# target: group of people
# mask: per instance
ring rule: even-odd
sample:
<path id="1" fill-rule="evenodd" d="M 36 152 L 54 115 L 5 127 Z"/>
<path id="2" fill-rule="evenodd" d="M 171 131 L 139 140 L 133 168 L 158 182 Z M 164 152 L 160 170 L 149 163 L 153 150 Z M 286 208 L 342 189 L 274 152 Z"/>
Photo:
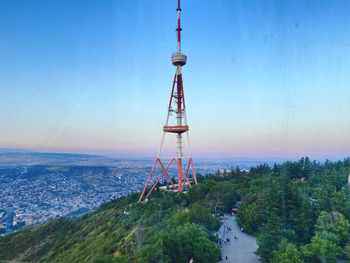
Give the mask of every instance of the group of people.
<path id="1" fill-rule="evenodd" d="M 231 227 L 227 226 L 225 221 L 227 218 L 227 216 L 221 216 L 219 219 L 223 226 L 223 235 L 219 242 L 218 241 L 218 246 L 219 244 L 221 251 L 222 249 L 222 243 L 226 244 L 230 242 L 230 238 L 229 237 L 225 237 L 225 232 L 232 232 L 233 230 Z M 223 257 L 224 256 L 220 255 L 220 261 L 226 260 L 227 262 L 228 258 L 227 256 Z M 238 235 L 234 235 L 234 239 L 237 240 L 238 240 Z M 243 232 L 244 232 L 244 230 L 241 226 L 240 231 Z M 217 232 L 217 236 L 220 237 L 220 232 Z"/>
<path id="2" fill-rule="evenodd" d="M 224 260 L 224 258 L 221 254 L 220 257 L 220 261 Z M 228 256 L 225 256 L 226 262 L 228 260 Z"/>

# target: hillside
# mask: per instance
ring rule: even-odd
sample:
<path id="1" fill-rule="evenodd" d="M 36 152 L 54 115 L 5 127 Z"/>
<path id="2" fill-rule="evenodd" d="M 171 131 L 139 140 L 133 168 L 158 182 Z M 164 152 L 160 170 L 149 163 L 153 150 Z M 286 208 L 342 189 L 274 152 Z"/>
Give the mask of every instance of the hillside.
<path id="1" fill-rule="evenodd" d="M 12 260 L 36 262 L 129 262 L 129 260 L 140 262 L 157 262 L 160 257 L 166 262 L 173 262 L 177 257 L 182 262 L 186 262 L 193 257 L 200 262 L 214 262 L 220 252 L 213 242 L 215 238 L 213 234 L 218 228 L 219 224 L 205 208 L 197 203 L 192 203 L 189 207 L 189 212 L 184 212 L 185 206 L 189 204 L 186 200 L 187 195 L 156 191 L 148 203 L 137 203 L 138 194 L 134 194 L 127 197 L 115 200 L 105 205 L 95 212 L 74 221 L 63 218 L 46 223 L 37 227 L 26 229 L 4 237 L 0 239 L 0 260 Z M 162 249 L 154 247 L 160 239 L 164 245 Z M 174 248 L 176 243 L 180 248 Z M 164 246 L 168 241 L 168 247 Z"/>
<path id="2" fill-rule="evenodd" d="M 256 235 L 259 248 L 256 252 L 264 262 L 333 262 L 337 259 L 350 260 L 350 234 L 349 230 L 350 210 L 350 190 L 347 181 L 350 170 L 350 159 L 333 163 L 328 161 L 324 164 L 310 161 L 307 157 L 295 162 L 289 162 L 271 167 L 264 165 L 251 168 L 249 172 L 243 172 L 237 169 L 224 174 L 198 178 L 200 183 L 192 188 L 186 193 L 178 193 L 156 190 L 147 203 L 137 203 L 138 193 L 112 201 L 94 212 L 74 221 L 63 218 L 0 238 L 0 260 L 13 260 L 35 262 L 188 262 L 192 258 L 197 262 L 216 262 L 220 251 L 215 245 L 216 238 L 215 234 L 220 224 L 211 214 L 230 212 L 233 206 L 237 206 L 239 210 L 237 219 L 246 232 Z"/>

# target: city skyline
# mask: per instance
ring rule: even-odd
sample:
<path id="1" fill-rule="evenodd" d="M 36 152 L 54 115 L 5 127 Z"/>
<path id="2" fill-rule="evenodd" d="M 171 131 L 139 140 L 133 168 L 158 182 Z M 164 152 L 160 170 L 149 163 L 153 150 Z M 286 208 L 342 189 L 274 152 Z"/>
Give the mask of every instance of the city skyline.
<path id="1" fill-rule="evenodd" d="M 25 148 L 43 152 L 64 152 L 115 155 L 156 156 L 164 122 L 174 69 L 170 57 L 176 50 L 176 1 L 145 1 L 80 1 L 22 2 L 4 1 L 0 3 L 1 40 L 0 45 L 0 85 L 2 109 L 0 113 L 0 148 Z M 350 109 L 350 77 L 347 73 L 350 69 L 350 19 L 347 15 L 350 10 L 349 1 L 228 1 L 183 1 L 182 28 L 182 50 L 188 57 L 188 63 L 183 69 L 183 75 L 192 148 L 194 157 L 287 157 L 296 158 L 307 155 L 313 158 L 341 158 L 349 155 Z"/>

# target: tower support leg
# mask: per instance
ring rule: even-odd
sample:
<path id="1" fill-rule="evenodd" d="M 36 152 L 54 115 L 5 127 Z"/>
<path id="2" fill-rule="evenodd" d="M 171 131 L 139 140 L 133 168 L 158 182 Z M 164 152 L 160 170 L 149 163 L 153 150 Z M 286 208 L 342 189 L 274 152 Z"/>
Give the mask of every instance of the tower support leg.
<path id="1" fill-rule="evenodd" d="M 182 191 L 182 186 L 181 188 L 182 184 L 182 159 L 180 158 L 179 157 L 177 162 L 178 170 L 178 189 L 181 193 Z"/>
<path id="2" fill-rule="evenodd" d="M 157 158 L 152 168 L 152 170 L 148 178 L 144 188 L 138 202 L 141 202 L 143 196 L 145 192 L 145 190 L 146 190 L 150 180 L 155 169 L 156 165 L 159 160 L 158 158 Z"/>
<path id="3" fill-rule="evenodd" d="M 162 173 L 157 180 L 153 185 L 152 187 L 146 196 L 146 198 L 150 195 L 153 190 L 163 176 L 166 171 L 169 167 L 173 161 L 172 159 L 171 161 L 167 166 L 164 170 L 164 168 L 162 164 L 161 165 L 163 169 L 163 172 Z M 173 182 L 170 179 L 171 183 Z M 159 161 L 160 163 L 160 160 Z"/>
<path id="4" fill-rule="evenodd" d="M 189 160 L 191 163 L 191 168 L 192 170 L 195 183 L 196 185 L 197 183 L 197 181 L 194 167 L 193 162 L 191 157 Z"/>

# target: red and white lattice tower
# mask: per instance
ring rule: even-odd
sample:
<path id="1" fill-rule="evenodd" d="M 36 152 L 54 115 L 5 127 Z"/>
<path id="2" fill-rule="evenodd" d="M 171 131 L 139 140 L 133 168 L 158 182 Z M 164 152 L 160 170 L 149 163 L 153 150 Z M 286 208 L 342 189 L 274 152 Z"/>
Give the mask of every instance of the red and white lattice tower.
<path id="1" fill-rule="evenodd" d="M 145 194 L 146 190 L 158 163 L 160 164 L 162 171 L 161 175 L 160 175 L 146 195 L 147 198 L 164 175 L 166 175 L 174 190 L 183 191 L 186 183 L 191 188 L 191 184 L 189 180 L 189 171 L 191 167 L 193 175 L 194 183 L 197 184 L 196 177 L 191 152 L 188 133 L 189 127 L 187 123 L 185 102 L 182 75 L 182 68 L 186 63 L 187 57 L 181 53 L 181 35 L 180 14 L 181 10 L 180 5 L 180 0 L 178 0 L 178 6 L 177 10 L 178 14 L 177 41 L 177 53 L 172 55 L 172 64 L 177 67 L 172 87 L 166 122 L 165 126 L 163 128 L 163 135 L 158 155 L 139 199 L 139 203 Z M 162 150 L 165 136 L 168 132 L 176 135 L 177 145 L 177 156 L 171 157 L 162 157 Z M 177 166 L 177 187 L 172 181 L 168 173 L 168 170 L 172 163 Z M 183 156 L 183 135 L 186 134 L 188 152 L 188 156 Z M 175 124 L 171 125 L 169 121 L 173 113 L 175 113 Z M 163 163 L 164 160 L 169 160 L 169 163 L 165 167 Z"/>

